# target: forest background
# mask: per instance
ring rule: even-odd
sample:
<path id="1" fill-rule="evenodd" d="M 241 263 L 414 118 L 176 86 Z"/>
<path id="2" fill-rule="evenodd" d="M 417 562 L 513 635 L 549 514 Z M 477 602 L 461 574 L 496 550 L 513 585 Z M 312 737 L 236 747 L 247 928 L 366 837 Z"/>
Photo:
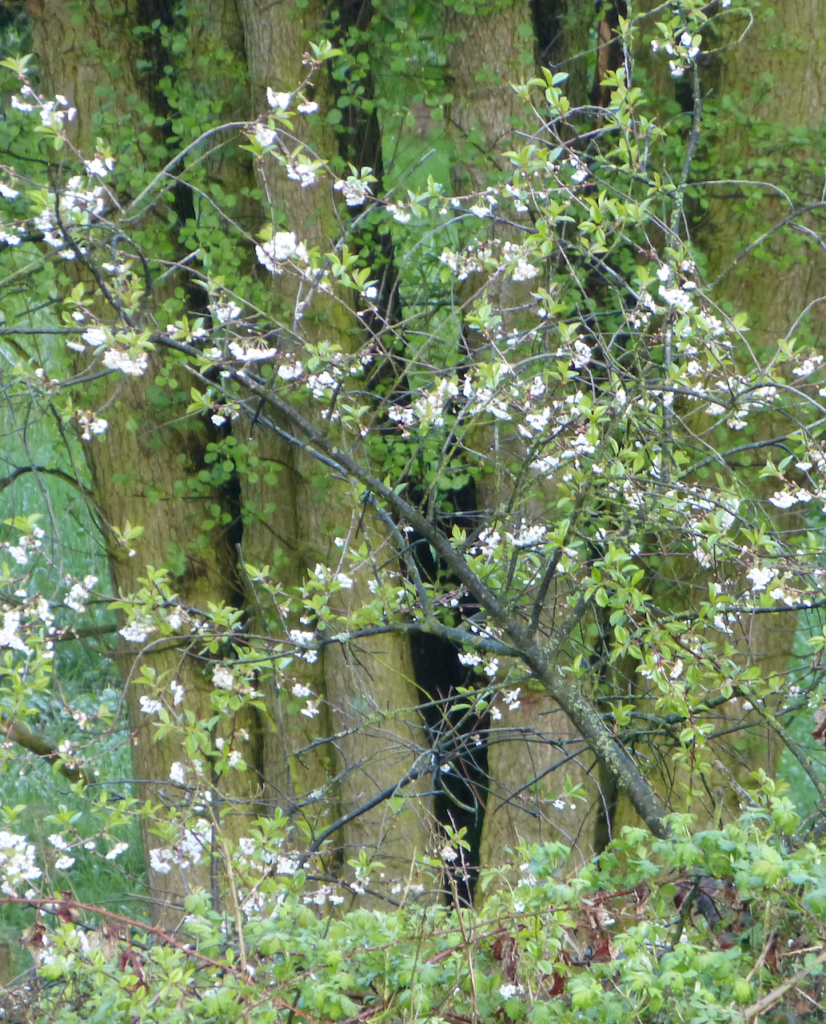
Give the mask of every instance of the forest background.
<path id="1" fill-rule="evenodd" d="M 581 4 L 559 0 L 431 4 L 396 1 L 30 3 L 3 5 L 0 335 L 4 439 L 0 698 L 5 1016 L 16 1019 L 357 1020 L 790 1019 L 822 1014 L 826 895 L 822 689 L 826 384 L 823 379 L 824 31 L 812 0 Z"/>

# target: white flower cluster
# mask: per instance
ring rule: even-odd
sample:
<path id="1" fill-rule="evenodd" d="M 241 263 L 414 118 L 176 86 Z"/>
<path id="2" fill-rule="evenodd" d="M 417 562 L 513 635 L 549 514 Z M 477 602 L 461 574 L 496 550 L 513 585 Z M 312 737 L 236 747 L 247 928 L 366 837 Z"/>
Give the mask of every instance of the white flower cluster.
<path id="1" fill-rule="evenodd" d="M 312 392 L 313 398 L 318 401 L 325 401 L 332 397 L 332 394 L 337 385 L 337 381 L 334 375 L 338 368 L 332 367 L 333 372 L 323 371 L 319 374 L 313 374 L 308 377 L 307 381 L 307 385 Z"/>
<path id="2" fill-rule="evenodd" d="M 78 410 L 76 414 L 79 425 L 82 429 L 81 434 L 81 439 L 85 441 L 91 440 L 92 435 L 101 435 L 105 433 L 108 428 L 109 421 L 103 418 L 98 417 L 89 410 Z"/>
<path id="3" fill-rule="evenodd" d="M 266 92 L 268 103 L 272 109 L 283 110 L 287 110 L 290 105 L 292 97 L 292 93 L 288 92 L 276 92 L 268 86 Z"/>
<path id="4" fill-rule="evenodd" d="M 224 325 L 240 317 L 242 312 L 241 307 L 232 300 L 224 302 L 220 301 L 213 302 L 211 306 L 211 311 L 214 318 L 222 325 Z"/>
<path id="5" fill-rule="evenodd" d="M 456 276 L 458 281 L 465 281 L 471 273 L 481 272 L 485 270 L 487 265 L 494 266 L 495 256 L 491 243 L 486 242 L 473 242 L 458 254 L 446 246 L 440 256 L 440 262 L 451 269 Z"/>
<path id="6" fill-rule="evenodd" d="M 334 905 L 339 905 L 343 903 L 345 898 L 341 895 L 337 894 L 332 886 L 322 886 L 314 892 L 304 896 L 302 902 L 306 905 L 312 905 L 323 906 L 328 902 Z"/>
<path id="7" fill-rule="evenodd" d="M 153 632 L 158 628 L 150 623 L 137 618 L 134 621 L 119 630 L 120 635 L 129 642 L 141 643 Z"/>
<path id="8" fill-rule="evenodd" d="M 409 223 L 412 215 L 410 211 L 395 204 L 388 204 L 386 208 L 396 222 L 403 224 Z"/>
<path id="9" fill-rule="evenodd" d="M 17 636 L 17 632 L 20 626 L 21 612 L 15 608 L 4 612 L 2 629 L 0 629 L 0 648 L 7 647 L 18 651 L 26 655 L 30 654 L 31 650 L 20 637 Z"/>
<path id="10" fill-rule="evenodd" d="M 814 499 L 815 495 L 803 488 L 797 488 L 791 491 L 776 491 L 769 501 L 778 508 L 783 509 L 787 509 L 797 503 L 807 503 Z"/>
<path id="11" fill-rule="evenodd" d="M 425 393 L 413 402 L 413 411 L 423 428 L 444 425 L 444 416 L 445 408 L 450 399 L 458 395 L 460 390 L 454 380 L 440 380 L 433 391 Z"/>
<path id="12" fill-rule="evenodd" d="M 283 264 L 292 258 L 305 263 L 309 260 L 304 242 L 298 243 L 294 232 L 276 232 L 270 240 L 256 246 L 256 252 L 259 262 L 273 274 L 281 274 L 283 270 Z"/>
<path id="13" fill-rule="evenodd" d="M 662 47 L 671 58 L 669 62 L 669 67 L 672 77 L 678 78 L 682 77 L 692 61 L 699 55 L 699 48 L 700 36 L 692 36 L 690 32 L 684 31 L 680 34 L 679 41 L 654 39 L 651 43 L 652 50 L 656 54 Z M 722 6 L 725 8 L 729 6 L 731 0 L 723 0 Z"/>
<path id="14" fill-rule="evenodd" d="M 511 242 L 506 242 L 502 250 L 502 255 L 506 259 L 511 270 L 512 279 L 517 282 L 522 281 L 532 281 L 539 272 L 533 264 L 529 262 L 523 247 L 515 245 Z"/>
<path id="15" fill-rule="evenodd" d="M 288 178 L 299 182 L 302 188 L 307 188 L 315 184 L 319 176 L 315 165 L 314 165 L 305 158 L 304 159 L 293 157 L 286 161 L 285 165 Z"/>
<path id="16" fill-rule="evenodd" d="M 273 348 L 269 348 L 260 345 L 248 346 L 236 341 L 231 341 L 228 346 L 232 354 L 237 360 L 245 362 L 266 360 L 271 358 L 277 354 L 277 349 Z"/>
<path id="17" fill-rule="evenodd" d="M 336 191 L 341 191 L 345 200 L 346 205 L 350 207 L 355 207 L 364 204 L 371 196 L 371 190 L 368 182 L 364 181 L 353 175 L 347 177 L 349 178 L 337 180 L 333 186 Z M 366 169 L 369 173 L 369 168 Z"/>
<path id="18" fill-rule="evenodd" d="M 315 635 L 313 632 L 291 629 L 289 632 L 289 637 L 292 642 L 300 651 L 300 656 L 307 662 L 311 664 L 316 663 L 318 656 L 318 650 L 309 646 L 315 641 Z M 312 717 L 319 712 L 314 709 L 307 717 Z M 307 713 L 305 709 L 302 713 Z"/>
<path id="19" fill-rule="evenodd" d="M 799 366 L 793 368 L 792 372 L 795 376 L 802 377 L 808 376 L 821 366 L 824 358 L 823 355 L 816 354 L 812 354 L 805 359 Z"/>
<path id="20" fill-rule="evenodd" d="M 127 353 L 117 348 L 113 348 L 106 351 L 103 357 L 103 362 L 106 367 L 113 370 L 119 370 L 127 376 L 142 376 L 148 367 L 148 358 L 146 352 L 138 351 L 132 354 Z"/>
<path id="21" fill-rule="evenodd" d="M 687 313 L 691 311 L 693 307 L 693 302 L 690 294 L 683 289 L 670 288 L 662 284 L 658 287 L 660 296 L 666 304 L 681 311 Z"/>
<path id="22" fill-rule="evenodd" d="M 308 687 L 300 683 L 295 683 L 291 691 L 296 698 L 303 699 L 313 697 L 313 691 Z M 301 714 L 311 719 L 320 713 L 317 700 L 307 700 L 307 702 L 301 710 Z M 308 653 L 317 654 L 317 652 L 313 651 Z"/>
<path id="23" fill-rule="evenodd" d="M 767 585 L 774 579 L 777 574 L 777 570 L 770 566 L 754 566 L 746 575 L 752 582 L 752 591 L 757 592 L 766 589 Z"/>
<path id="24" fill-rule="evenodd" d="M 254 137 L 260 144 L 265 149 L 273 144 L 277 138 L 277 132 L 273 129 L 261 123 L 256 123 L 254 130 Z"/>
<path id="25" fill-rule="evenodd" d="M 65 96 L 57 94 L 54 100 L 46 101 L 36 95 L 29 85 L 25 84 L 21 87 L 20 96 L 15 95 L 11 96 L 11 106 L 21 112 L 28 113 L 37 110 L 43 126 L 58 129 L 62 128 L 64 120 L 73 121 L 77 113 L 77 109 L 71 106 Z"/>
<path id="26" fill-rule="evenodd" d="M 282 363 L 278 368 L 277 374 L 279 378 L 285 381 L 290 381 L 298 379 L 303 376 L 304 371 L 302 363 L 297 360 L 290 363 Z"/>
<path id="27" fill-rule="evenodd" d="M 115 166 L 115 162 L 113 158 L 96 155 L 92 160 L 84 161 L 86 171 L 88 176 L 93 177 L 105 178 L 108 174 Z"/>
<path id="28" fill-rule="evenodd" d="M 98 581 L 98 577 L 91 575 L 87 575 L 83 581 L 74 583 L 64 599 L 64 603 L 75 612 L 82 614 L 86 609 L 85 603 L 89 596 L 89 592 L 95 585 Z"/>
<path id="29" fill-rule="evenodd" d="M 467 666 L 476 666 L 482 664 L 482 659 L 479 655 L 472 652 L 467 653 L 459 653 L 458 657 L 460 664 Z"/>
<path id="30" fill-rule="evenodd" d="M 212 832 L 212 827 L 206 819 L 198 818 L 192 826 L 182 828 L 180 838 L 173 849 L 165 848 L 156 848 L 150 851 L 150 865 L 152 870 L 159 874 L 169 874 L 173 866 L 177 866 L 184 870 L 201 862 L 205 850 L 211 842 Z"/>
<path id="31" fill-rule="evenodd" d="M 574 172 L 571 177 L 572 182 L 579 184 L 583 182 L 587 179 L 589 172 L 587 167 L 578 155 L 573 155 L 568 162 L 570 166 L 574 168 Z"/>
<path id="32" fill-rule="evenodd" d="M 503 999 L 511 999 L 524 993 L 524 987 L 520 984 L 507 983 L 500 986 L 499 992 Z"/>
<path id="33" fill-rule="evenodd" d="M 513 547 L 522 549 L 527 548 L 534 547 L 544 542 L 546 531 L 546 527 L 540 524 L 528 526 L 523 518 L 519 531 L 515 534 L 506 534 Z"/>
<path id="34" fill-rule="evenodd" d="M 521 692 L 521 688 L 517 688 L 504 694 L 502 698 L 503 701 L 510 711 L 515 711 L 520 707 L 521 701 L 518 699 Z"/>
<path id="35" fill-rule="evenodd" d="M 214 686 L 220 689 L 228 691 L 233 691 L 235 684 L 235 676 L 231 669 L 221 664 L 214 666 L 212 680 Z"/>
<path id="36" fill-rule="evenodd" d="M 141 696 L 139 701 L 141 709 L 144 714 L 151 715 L 157 714 L 161 710 L 163 706 L 162 702 L 156 699 L 144 695 Z"/>
<path id="37" fill-rule="evenodd" d="M 353 588 L 353 578 L 342 572 L 333 572 L 321 563 L 317 563 L 312 574 L 317 580 L 324 584 L 324 588 L 328 593 L 339 589 L 349 590 Z"/>
<path id="38" fill-rule="evenodd" d="M 38 527 L 34 527 L 30 535 L 24 535 L 19 538 L 17 545 L 5 545 L 10 555 L 17 564 L 24 566 L 28 564 L 30 553 L 39 549 L 42 545 L 42 540 L 45 535 L 43 530 Z"/>
<path id="39" fill-rule="evenodd" d="M 17 896 L 17 887 L 23 883 L 38 880 L 42 875 L 42 871 L 35 863 L 36 847 L 27 841 L 26 837 L 3 830 L 0 834 L 0 878 L 3 882 L 0 886 L 5 894 L 12 897 Z"/>
<path id="40" fill-rule="evenodd" d="M 159 874 L 169 874 L 176 861 L 175 853 L 170 849 L 158 848 L 150 850 L 150 866 L 152 870 Z"/>

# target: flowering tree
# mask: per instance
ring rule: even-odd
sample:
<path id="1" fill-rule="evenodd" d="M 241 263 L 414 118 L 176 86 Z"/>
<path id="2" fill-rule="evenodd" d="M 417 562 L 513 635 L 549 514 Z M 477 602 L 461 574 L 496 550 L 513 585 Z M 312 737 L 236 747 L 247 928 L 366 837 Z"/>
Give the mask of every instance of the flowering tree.
<path id="1" fill-rule="evenodd" d="M 780 984 L 779 936 L 803 951 L 820 941 L 823 883 L 819 852 L 774 779 L 776 756 L 758 745 L 784 746 L 824 799 L 818 768 L 788 723 L 815 698 L 822 645 L 818 518 L 824 490 L 819 365 L 803 302 L 783 335 L 756 345 L 746 315 L 717 302 L 689 225 L 714 193 L 703 190 L 697 160 L 717 151 L 720 121 L 705 129 L 701 64 L 753 24 L 744 4 L 680 2 L 642 14 L 616 10 L 592 28 L 605 36 L 594 103 L 561 70 L 515 75 L 519 43 L 483 54 L 486 39 L 517 39 L 528 4 L 469 13 L 457 4 L 445 23 L 454 96 L 452 182 L 385 174 L 370 59 L 405 46 L 405 21 L 372 38 L 350 5 L 329 21 L 320 3 L 268 10 L 241 3 L 241 26 L 216 4 L 123 31 L 108 12 L 47 4 L 32 14 L 39 65 L 18 56 L 2 62 L 13 90 L 5 129 L 14 160 L 2 172 L 5 380 L 12 463 L 4 489 L 36 481 L 10 511 L 3 551 L 3 710 L 9 738 L 51 761 L 87 800 L 88 818 L 58 813 L 47 857 L 11 826 L 0 834 L 4 898 L 39 910 L 25 942 L 46 979 L 69 979 L 100 1014 L 197 1003 L 207 1015 L 362 1019 L 384 1013 L 471 1021 L 501 1011 L 514 1019 L 588 1010 L 606 1017 L 673 1008 L 687 979 L 712 971 L 703 1000 L 730 1018 L 739 1002 L 747 1020 L 773 1007 L 818 964 Z M 134 919 L 55 894 L 82 858 L 113 862 L 127 853 L 117 830 L 139 815 L 156 918 L 137 943 Z M 120 700 L 88 712 L 60 691 L 55 644 L 108 634 L 121 678 Z M 136 794 L 115 802 L 84 737 L 112 733 L 127 715 Z M 78 727 L 75 742 L 52 748 L 25 725 L 55 691 Z M 691 83 L 688 117 L 655 116 L 637 79 Z M 805 672 L 792 682 L 786 649 L 762 647 L 764 621 L 808 642 Z M 485 907 L 478 919 L 445 908 L 470 897 L 482 816 Z M 474 71 L 474 54 L 509 84 L 504 109 Z M 96 558 L 66 532 L 68 514 L 102 544 Z M 758 1000 L 749 979 L 734 976 L 735 950 L 770 991 Z M 43 999 L 56 1016 L 73 1014 L 71 986 Z M 334 922 L 321 909 L 398 907 L 387 919 L 357 909 Z M 600 863 L 563 879 L 572 845 L 582 865 L 599 850 Z M 660 883 L 662 866 L 682 872 L 676 890 Z M 393 950 L 394 967 L 376 967 L 376 950 Z M 742 453 L 761 453 L 756 468 L 737 464 Z"/>

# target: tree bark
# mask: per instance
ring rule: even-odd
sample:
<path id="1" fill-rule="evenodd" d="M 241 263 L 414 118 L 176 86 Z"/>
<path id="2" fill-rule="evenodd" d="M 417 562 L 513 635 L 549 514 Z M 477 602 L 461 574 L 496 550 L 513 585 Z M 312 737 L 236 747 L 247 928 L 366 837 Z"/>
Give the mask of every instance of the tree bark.
<path id="1" fill-rule="evenodd" d="M 523 687 L 514 710 L 497 701 L 504 719 L 492 723 L 488 754 L 489 791 L 486 801 L 480 853 L 482 869 L 512 862 L 512 852 L 522 840 L 528 844 L 558 841 L 570 844 L 583 859 L 593 853 L 595 830 L 603 813 L 594 774 L 594 760 L 578 732 L 547 692 Z M 530 113 L 512 87 L 536 73 L 535 56 L 552 55 L 555 62 L 580 52 L 575 47 L 587 33 L 587 16 L 575 17 L 570 5 L 517 2 L 486 16 L 450 13 L 446 30 L 452 41 L 448 55 L 448 80 L 457 99 L 448 112 L 456 153 L 451 174 L 454 193 L 482 192 L 492 182 L 506 180 L 510 166 L 502 152 L 521 144 L 512 136 L 518 125 L 531 132 Z M 482 454 L 483 475 L 475 488 L 477 515 L 504 528 L 499 516 L 505 513 L 513 488 L 507 465 L 522 462 L 524 447 L 511 425 L 498 423 L 476 430 L 473 447 Z M 476 296 L 484 295 L 501 316 L 505 333 L 519 326 L 523 309 L 533 304 L 534 283 L 519 283 L 474 273 L 458 293 L 465 311 Z M 486 232 L 486 238 L 518 242 L 521 233 L 505 225 L 493 224 Z M 547 507 L 516 510 L 530 518 L 533 511 L 544 520 L 553 503 L 549 493 Z M 584 100 L 580 65 L 576 65 L 573 86 L 579 102 Z M 566 799 L 566 781 L 583 789 L 578 798 Z M 468 351 L 475 349 L 472 333 L 467 340 Z"/>
<path id="2" fill-rule="evenodd" d="M 166 362 L 159 353 L 145 377 L 106 383 L 95 397 L 99 407 L 111 400 L 109 431 L 103 443 L 86 447 L 93 482 L 91 499 L 108 545 L 114 593 L 124 598 L 138 590 L 147 565 L 177 564 L 175 587 L 185 605 L 198 608 L 220 603 L 249 609 L 251 633 L 262 648 L 283 626 L 277 610 L 265 611 L 248 573 L 238 563 L 272 567 L 292 600 L 316 563 L 335 566 L 340 555 L 334 539 L 349 536 L 357 547 L 366 540 L 383 561 L 386 530 L 369 512 L 361 517 L 358 502 L 346 486 L 319 477 L 317 464 L 272 432 L 241 419 L 231 428 L 236 439 L 254 452 L 263 468 L 260 474 L 236 472 L 230 486 L 203 484 L 207 444 L 226 442 L 226 433 L 205 421 L 182 419 L 179 402 L 159 403 L 154 378 Z M 299 660 L 280 690 L 273 686 L 265 693 L 270 721 L 248 720 L 233 723 L 250 741 L 236 743 L 251 771 L 223 777 L 223 796 L 246 801 L 251 812 L 276 805 L 313 834 L 401 779 L 425 746 L 406 638 L 391 636 L 326 649 L 314 666 Z M 176 15 L 167 4 L 130 3 L 118 18 L 92 5 L 68 5 L 45 0 L 29 6 L 45 92 L 66 94 L 78 109 L 77 144 L 88 151 L 108 118 L 128 121 L 137 95 L 166 117 L 158 85 L 165 59 L 157 33 L 141 44 L 131 30 L 157 19 L 171 25 Z M 314 0 L 306 8 L 241 0 L 240 4 L 200 3 L 187 10 L 187 54 L 179 71 L 196 91 L 211 97 L 218 116 L 227 121 L 266 110 L 266 89 L 291 92 L 306 75 L 301 61 L 310 41 L 325 32 L 326 5 Z M 164 782 L 173 762 L 186 760 L 176 741 L 153 742 L 151 721 L 140 711 L 139 698 L 148 692 L 134 683 L 141 666 L 152 668 L 162 689 L 175 677 L 186 689 L 185 709 L 201 720 L 210 717 L 211 678 L 205 678 L 186 634 L 159 647 L 123 644 L 118 656 L 127 686 L 135 778 Z M 394 876 L 408 877 L 412 860 L 426 851 L 430 836 L 427 803 L 415 798 L 421 787 L 410 786 L 402 802 L 353 819 L 325 852 L 333 869 L 362 849 L 380 853 Z M 271 201 L 261 210 L 246 202 L 239 218 L 246 230 L 257 230 L 278 213 L 309 244 L 326 248 L 339 228 L 328 184 L 304 190 L 268 161 L 257 178 Z M 296 355 L 304 343 L 323 335 L 351 353 L 364 341 L 362 326 L 334 301 L 316 301 L 284 350 Z M 337 138 L 322 116 L 332 105 L 332 90 L 324 72 L 314 88 L 322 112 L 300 140 L 324 157 L 336 152 Z M 249 164 L 211 157 L 210 175 L 230 192 L 256 183 Z M 326 704 L 316 720 L 285 712 L 296 682 L 309 687 Z M 151 895 L 160 909 L 182 895 L 180 877 L 159 874 L 148 867 Z M 133 558 L 117 544 L 113 531 L 127 523 L 144 527 Z M 227 50 L 247 81 L 220 80 L 212 55 Z M 295 292 L 286 279 L 272 282 L 276 317 L 293 308 Z M 368 598 L 369 562 L 345 601 L 350 611 Z M 142 75 L 135 69 L 150 56 L 161 62 Z M 141 798 L 158 798 L 157 784 L 142 786 Z M 144 829 L 146 853 L 162 842 Z M 155 310 L 172 293 L 153 296 Z M 250 275 L 263 278 L 263 270 L 249 264 Z M 235 814 L 236 832 L 243 831 L 243 816 Z M 204 521 L 219 523 L 205 533 Z"/>

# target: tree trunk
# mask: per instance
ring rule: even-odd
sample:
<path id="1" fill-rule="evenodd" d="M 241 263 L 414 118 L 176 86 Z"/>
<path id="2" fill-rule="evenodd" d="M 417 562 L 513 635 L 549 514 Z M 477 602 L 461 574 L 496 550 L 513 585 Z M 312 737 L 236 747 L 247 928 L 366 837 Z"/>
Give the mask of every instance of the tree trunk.
<path id="1" fill-rule="evenodd" d="M 370 513 L 351 521 L 350 509 L 360 507 L 345 485 L 330 481 L 326 470 L 275 434 L 240 419 L 230 428 L 238 444 L 249 446 L 264 467 L 258 477 L 240 470 L 219 482 L 205 461 L 208 443 L 227 445 L 227 427 L 216 431 L 207 420 L 184 418 L 189 381 L 179 381 L 171 403 L 152 381 L 170 362 L 158 353 L 145 376 L 107 383 L 91 395 L 99 408 L 111 398 L 109 431 L 102 444 L 87 446 L 96 513 L 107 541 L 115 596 L 126 597 L 137 591 L 148 566 L 172 566 L 174 588 L 187 606 L 206 609 L 210 605 L 248 606 L 254 642 L 265 646 L 281 619 L 264 611 L 249 574 L 238 565 L 239 551 L 247 564 L 277 568 L 284 591 L 294 596 L 316 563 L 335 566 L 341 554 L 334 538 L 349 536 L 356 548 L 367 540 L 375 557 L 386 560 L 384 527 Z M 228 120 L 266 109 L 266 89 L 292 92 L 304 77 L 302 54 L 324 28 L 325 6 L 316 0 L 301 11 L 292 5 L 212 2 L 190 6 L 183 24 L 167 4 L 132 3 L 116 17 L 92 5 L 32 1 L 30 9 L 44 92 L 65 94 L 79 110 L 75 141 L 86 154 L 114 122 L 129 122 L 141 100 L 162 118 L 172 115 L 157 86 L 172 62 L 196 98 L 211 97 L 210 115 Z M 272 724 L 254 720 L 233 723 L 249 740 L 235 742 L 251 770 L 221 777 L 222 797 L 246 802 L 251 811 L 276 804 L 312 835 L 397 782 L 422 752 L 424 741 L 406 639 L 385 636 L 350 646 L 332 645 L 313 666 L 301 661 L 280 691 L 273 687 L 265 694 Z M 154 730 L 138 701 L 151 692 L 134 684 L 142 665 L 152 669 L 162 691 L 176 678 L 186 691 L 183 708 L 200 721 L 210 717 L 211 680 L 189 654 L 192 641 L 186 634 L 159 647 L 125 644 L 119 658 L 127 688 L 135 778 L 142 780 L 141 797 L 156 799 L 174 761 L 186 761 L 177 741 L 152 739 Z M 430 835 L 427 809 L 411 786 L 401 806 L 385 803 L 333 836 L 332 868 L 362 850 L 379 851 L 394 876 L 408 877 L 412 859 L 425 853 Z M 265 165 L 260 180 L 273 202 L 261 213 L 242 205 L 243 227 L 256 231 L 279 209 L 292 229 L 309 244 L 326 248 L 337 227 L 328 186 L 305 189 Z M 355 351 L 364 339 L 360 325 L 333 302 L 317 302 L 299 328 L 295 349 L 324 331 L 346 351 Z M 144 829 L 151 897 L 158 902 L 157 919 L 174 923 L 163 907 L 182 896 L 181 878 L 150 869 L 149 851 L 164 842 Z M 243 162 L 217 157 L 209 164 L 212 177 L 233 193 L 256 182 Z M 132 29 L 157 21 L 187 34 L 186 56 L 175 63 L 155 30 L 139 38 Z M 296 681 L 308 686 L 326 705 L 315 721 L 284 710 Z M 305 141 L 325 157 L 335 152 L 336 138 L 320 114 Z M 127 522 L 144 528 L 132 558 L 117 542 L 112 528 L 123 529 Z M 368 598 L 369 559 L 351 592 L 343 592 L 351 609 Z M 282 309 L 295 299 L 290 285 L 274 279 L 273 302 Z M 323 72 L 315 91 L 323 112 L 330 107 L 331 90 Z M 205 312 L 197 291 L 186 298 L 194 315 Z M 172 287 L 153 297 L 153 312 L 172 295 Z M 179 211 L 181 228 L 194 215 L 191 207 Z M 325 737 L 337 737 L 301 754 L 299 750 Z M 243 831 L 243 816 L 234 815 L 235 831 Z M 147 73 L 137 72 L 138 60 L 150 63 Z M 262 268 L 249 267 L 254 276 L 264 277 Z"/>
<path id="2" fill-rule="evenodd" d="M 818 245 L 787 228 L 773 235 L 750 257 L 739 260 L 748 243 L 790 214 L 789 202 L 778 197 L 780 188 L 797 208 L 821 197 L 822 172 L 810 170 L 810 159 L 820 168 L 813 147 L 825 113 L 826 80 L 819 57 L 826 39 L 821 10 L 810 0 L 780 0 L 770 18 L 761 12 L 742 42 L 736 43 L 747 22 L 736 16 L 722 22 L 724 36 L 711 39 L 732 45 L 703 68 L 703 92 L 706 111 L 717 105 L 717 121 L 710 136 L 708 180 L 709 207 L 703 214 L 689 203 L 688 212 L 696 216 L 691 232 L 695 244 L 706 256 L 705 276 L 712 300 L 727 311 L 748 313 L 747 343 L 736 356 L 742 372 L 754 368 L 754 351 L 765 366 L 806 306 L 825 293 L 821 283 L 826 262 Z M 717 709 L 714 725 L 721 738 L 712 742 L 714 770 L 699 779 L 650 750 L 645 750 L 661 768 L 649 777 L 667 806 L 695 813 L 699 830 L 740 812 L 741 799 L 735 786 L 749 787 L 751 773 L 760 767 L 774 778 L 785 743 L 757 712 L 747 712 L 736 701 Z M 785 702 L 797 625 L 795 614 L 741 615 L 731 639 L 739 666 L 757 668 L 759 684 L 775 689 L 764 701 L 769 713 Z M 768 500 L 779 487 L 777 479 L 758 479 L 768 455 L 776 462 L 787 453 L 765 446 L 729 459 L 729 471 L 746 483 L 750 500 L 763 506 L 771 533 L 783 544 L 794 546 L 796 536 L 805 537 L 805 516 L 777 510 Z M 746 430 L 735 433 L 721 425 L 707 440 L 719 451 L 788 434 L 793 427 L 784 416 L 754 412 Z M 819 340 L 826 306 L 818 303 L 803 321 L 796 334 L 805 341 Z M 620 796 L 615 825 L 641 824 L 624 796 Z M 748 191 L 760 200 L 745 203 L 739 178 L 767 182 Z M 822 222 L 822 210 L 795 219 L 810 230 Z M 652 58 L 648 52 L 640 58 L 663 77 L 666 62 Z M 709 417 L 695 417 L 697 432 L 711 428 Z M 675 579 L 662 593 L 687 585 L 675 569 Z M 786 151 L 794 152 L 794 166 L 777 156 Z M 647 689 L 639 679 L 634 687 L 639 695 Z"/>
<path id="3" fill-rule="evenodd" d="M 455 194 L 482 193 L 491 182 L 506 180 L 511 168 L 503 152 L 523 144 L 513 134 L 520 126 L 532 133 L 531 115 L 512 87 L 536 73 L 535 56 L 553 56 L 555 63 L 577 53 L 588 32 L 588 16 L 575 16 L 570 5 L 519 0 L 489 15 L 451 13 L 447 20 L 448 38 L 452 38 L 448 56 L 448 80 L 457 99 L 448 112 L 456 152 L 451 181 Z M 488 757 L 489 781 L 479 861 L 483 869 L 513 862 L 512 852 L 522 840 L 528 844 L 558 841 L 572 845 L 580 858 L 590 857 L 603 810 L 593 769 L 594 760 L 580 736 L 547 693 L 522 687 L 518 702 L 494 704 L 504 717 L 491 723 Z M 496 523 L 497 529 L 513 529 L 515 524 L 505 519 L 513 487 L 507 466 L 521 463 L 525 449 L 512 425 L 496 423 L 476 430 L 472 447 L 482 455 L 483 475 L 475 490 L 478 519 Z M 480 295 L 501 315 L 504 334 L 518 327 L 538 282 L 515 283 L 500 276 L 493 281 L 475 273 L 458 292 L 464 311 Z M 485 230 L 485 238 L 519 242 L 521 233 L 506 225 L 494 224 Z M 579 63 L 573 67 L 575 102 L 584 102 L 584 81 Z M 548 493 L 548 504 L 540 509 L 517 509 L 515 513 L 546 520 L 554 498 Z M 475 334 L 469 331 L 466 347 L 473 352 Z M 566 797 L 568 787 L 581 787 L 577 797 Z"/>

